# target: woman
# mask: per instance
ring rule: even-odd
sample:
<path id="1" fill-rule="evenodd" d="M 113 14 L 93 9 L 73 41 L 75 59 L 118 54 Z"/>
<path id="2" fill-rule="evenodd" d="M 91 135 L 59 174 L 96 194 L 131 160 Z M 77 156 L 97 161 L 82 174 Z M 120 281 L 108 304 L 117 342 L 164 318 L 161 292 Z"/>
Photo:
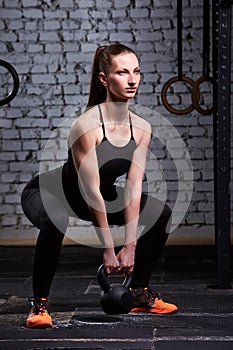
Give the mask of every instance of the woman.
<path id="1" fill-rule="evenodd" d="M 127 274 L 132 273 L 131 290 L 133 297 L 133 311 L 160 313 L 171 313 L 177 311 L 177 307 L 162 301 L 156 292 L 149 288 L 149 282 L 154 265 L 168 237 L 167 227 L 171 213 L 168 206 L 142 192 L 142 184 L 148 147 L 151 135 L 151 127 L 149 123 L 129 110 L 129 102 L 136 94 L 140 79 L 140 68 L 136 54 L 132 49 L 120 43 L 98 48 L 94 57 L 89 99 L 86 112 L 77 119 L 71 128 L 68 142 L 69 148 L 67 162 L 60 168 L 33 178 L 26 186 L 22 194 L 22 206 L 26 215 L 33 224 L 40 229 L 36 247 L 33 274 L 33 290 L 34 296 L 31 300 L 32 309 L 25 325 L 30 328 L 44 328 L 52 326 L 52 320 L 47 307 L 49 291 L 58 263 L 63 239 L 70 215 L 77 215 L 80 219 L 90 220 L 93 224 L 103 247 L 103 263 L 107 274 L 117 272 Z M 116 224 L 125 226 L 125 243 L 118 253 L 115 252 L 110 226 Z M 115 186 L 115 182 L 118 177 L 127 174 L 124 188 Z M 138 224 L 144 225 L 144 230 L 138 239 L 137 235 Z"/>

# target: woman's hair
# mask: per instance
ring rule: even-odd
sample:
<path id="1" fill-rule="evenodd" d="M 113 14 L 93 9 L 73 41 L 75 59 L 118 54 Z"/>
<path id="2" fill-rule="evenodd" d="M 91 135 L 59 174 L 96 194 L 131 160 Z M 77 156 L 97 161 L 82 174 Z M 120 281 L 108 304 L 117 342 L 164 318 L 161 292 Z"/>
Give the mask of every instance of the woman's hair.
<path id="1" fill-rule="evenodd" d="M 89 99 L 87 104 L 87 108 L 103 102 L 106 98 L 107 95 L 106 88 L 101 82 L 99 78 L 99 73 L 101 72 L 108 73 L 111 64 L 111 60 L 112 56 L 116 56 L 125 53 L 132 53 L 136 55 L 134 50 L 120 43 L 115 43 L 117 44 L 113 44 L 106 46 L 100 46 L 96 51 L 94 57 L 92 68 L 92 76 L 90 86 L 90 90 Z"/>

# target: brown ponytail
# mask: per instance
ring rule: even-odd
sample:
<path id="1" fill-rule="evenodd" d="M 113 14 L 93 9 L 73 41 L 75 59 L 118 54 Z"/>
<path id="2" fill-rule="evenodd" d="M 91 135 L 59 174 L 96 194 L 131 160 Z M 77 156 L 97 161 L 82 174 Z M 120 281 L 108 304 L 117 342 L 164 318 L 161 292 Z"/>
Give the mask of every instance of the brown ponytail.
<path id="1" fill-rule="evenodd" d="M 100 57 L 99 57 L 101 53 L 106 47 L 107 46 L 101 46 L 96 50 L 93 61 L 92 68 L 92 76 L 90 86 L 89 100 L 88 101 L 87 108 L 95 105 L 102 102 L 106 99 L 106 89 L 102 84 L 99 79 L 100 67 L 99 60 L 100 62 Z"/>
<path id="2" fill-rule="evenodd" d="M 100 72 L 108 73 L 109 68 L 111 64 L 111 57 L 114 56 L 119 55 L 123 53 L 131 53 L 136 54 L 132 49 L 122 44 L 112 44 L 108 46 L 101 46 L 96 50 L 93 61 L 92 68 L 92 74 L 90 86 L 90 90 L 89 99 L 87 104 L 87 108 L 88 108 L 101 103 L 104 102 L 107 96 L 107 92 L 105 86 L 100 82 L 99 75 Z"/>

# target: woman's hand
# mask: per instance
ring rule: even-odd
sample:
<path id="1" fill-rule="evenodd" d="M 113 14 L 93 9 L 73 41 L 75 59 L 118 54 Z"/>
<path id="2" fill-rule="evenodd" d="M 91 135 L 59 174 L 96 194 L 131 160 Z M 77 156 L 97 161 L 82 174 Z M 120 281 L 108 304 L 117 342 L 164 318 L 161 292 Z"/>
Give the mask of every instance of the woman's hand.
<path id="1" fill-rule="evenodd" d="M 135 255 L 135 244 L 128 244 L 124 246 L 117 255 L 116 257 L 119 262 L 120 266 L 119 265 L 118 271 L 127 275 L 131 273 L 132 273 L 133 267 L 134 267 Z"/>
<path id="2" fill-rule="evenodd" d="M 103 251 L 103 262 L 105 269 L 106 273 L 109 274 L 118 272 L 119 268 L 119 262 L 115 254 L 114 248 L 104 248 Z"/>

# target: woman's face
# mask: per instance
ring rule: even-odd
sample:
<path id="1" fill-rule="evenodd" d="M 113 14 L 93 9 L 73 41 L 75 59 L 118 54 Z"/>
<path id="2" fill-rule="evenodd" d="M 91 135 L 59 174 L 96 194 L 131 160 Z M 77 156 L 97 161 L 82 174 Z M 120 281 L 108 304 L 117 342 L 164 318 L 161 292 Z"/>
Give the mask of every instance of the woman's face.
<path id="1" fill-rule="evenodd" d="M 113 102 L 122 101 L 126 101 L 134 97 L 137 91 L 139 85 L 140 79 L 140 69 L 137 57 L 132 53 L 124 53 L 119 55 L 112 57 L 111 61 L 111 65 L 109 69 L 108 74 L 100 73 L 100 79 L 103 84 L 107 90 L 107 98 L 106 102 L 115 101 Z"/>

